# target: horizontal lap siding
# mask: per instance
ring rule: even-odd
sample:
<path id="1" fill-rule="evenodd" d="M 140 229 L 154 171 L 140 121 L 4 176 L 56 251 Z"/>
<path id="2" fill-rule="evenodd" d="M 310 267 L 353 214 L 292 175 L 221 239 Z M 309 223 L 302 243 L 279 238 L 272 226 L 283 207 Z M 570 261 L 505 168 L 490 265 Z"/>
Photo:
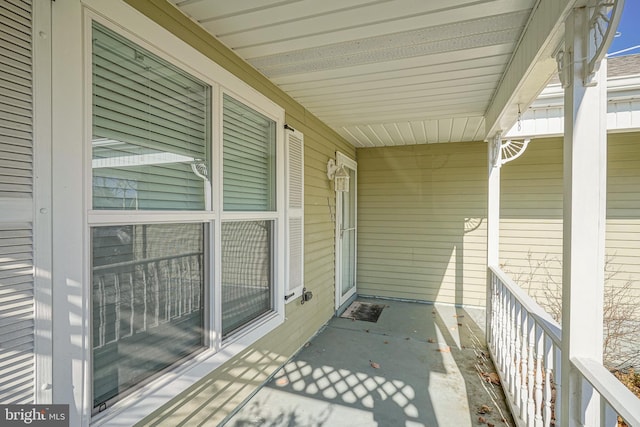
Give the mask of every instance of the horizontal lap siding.
<path id="1" fill-rule="evenodd" d="M 359 175 L 358 196 L 358 290 L 361 294 L 461 304 L 484 305 L 486 260 L 486 144 L 477 142 L 450 144 L 358 149 L 358 171 Z"/>
<path id="2" fill-rule="evenodd" d="M 139 425 L 216 425 L 228 415 L 321 327 L 334 313 L 334 277 L 335 193 L 326 176 L 326 166 L 329 158 L 335 158 L 335 151 L 341 151 L 354 159 L 356 150 L 260 74 L 164 0 L 128 0 L 127 2 L 237 76 L 286 110 L 286 123 L 304 134 L 305 170 L 305 223 L 305 261 L 304 274 L 306 287 L 313 292 L 313 299 L 303 305 L 298 301 L 287 304 L 285 323 L 190 388 L 181 395 L 143 420 Z"/>
<path id="3" fill-rule="evenodd" d="M 558 138 L 534 139 L 522 157 L 502 168 L 500 257 L 503 269 L 508 272 L 535 298 L 545 303 L 545 292 L 559 293 L 562 280 L 562 139 Z M 606 246 L 608 286 L 621 286 L 631 281 L 634 293 L 640 295 L 640 133 L 608 134 L 607 213 Z"/>

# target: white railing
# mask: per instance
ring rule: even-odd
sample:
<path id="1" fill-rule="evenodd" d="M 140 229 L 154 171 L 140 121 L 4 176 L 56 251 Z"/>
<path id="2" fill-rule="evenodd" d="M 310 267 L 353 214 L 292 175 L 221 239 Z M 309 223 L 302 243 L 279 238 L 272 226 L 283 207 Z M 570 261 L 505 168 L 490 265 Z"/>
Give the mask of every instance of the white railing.
<path id="1" fill-rule="evenodd" d="M 566 409 L 561 407 L 562 332 L 559 324 L 502 271 L 495 267 L 488 267 L 490 299 L 487 304 L 488 316 L 488 345 L 514 419 L 519 426 L 547 427 L 560 425 L 561 412 Z M 579 378 L 585 399 L 592 395 L 601 396 L 600 427 L 613 427 L 617 425 L 617 416 L 622 417 L 628 426 L 640 426 L 640 401 L 598 362 L 586 359 L 574 359 L 569 367 Z M 571 402 L 569 410 L 573 413 L 575 404 L 579 409 L 587 406 L 582 402 Z"/>
<path id="2" fill-rule="evenodd" d="M 137 334 L 173 321 L 174 322 L 202 311 L 203 300 L 202 279 L 203 254 L 199 252 L 129 261 L 93 267 L 94 350 L 106 345 Z"/>

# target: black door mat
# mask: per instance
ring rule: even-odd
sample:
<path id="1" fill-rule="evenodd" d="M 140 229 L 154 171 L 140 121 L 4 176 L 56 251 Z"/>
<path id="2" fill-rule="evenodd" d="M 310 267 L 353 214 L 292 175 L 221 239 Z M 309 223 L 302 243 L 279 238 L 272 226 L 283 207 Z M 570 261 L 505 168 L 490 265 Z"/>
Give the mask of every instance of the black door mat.
<path id="1" fill-rule="evenodd" d="M 345 318 L 356 320 L 366 321 L 371 322 L 377 322 L 380 315 L 385 306 L 386 305 L 354 301 L 344 312 L 340 317 Z"/>

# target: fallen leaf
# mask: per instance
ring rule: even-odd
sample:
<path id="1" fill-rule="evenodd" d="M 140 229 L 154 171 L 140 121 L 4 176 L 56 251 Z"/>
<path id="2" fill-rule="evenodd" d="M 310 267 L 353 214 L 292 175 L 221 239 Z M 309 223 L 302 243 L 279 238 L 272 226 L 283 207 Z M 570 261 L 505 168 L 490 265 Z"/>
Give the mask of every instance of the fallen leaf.
<path id="1" fill-rule="evenodd" d="M 388 341 L 384 341 L 384 344 L 388 344 L 389 342 Z"/>
<path id="2" fill-rule="evenodd" d="M 490 427 L 494 427 L 496 426 L 492 423 L 487 422 L 487 426 Z"/>
<path id="3" fill-rule="evenodd" d="M 495 385 L 499 385 L 500 384 L 500 380 L 498 374 L 494 372 L 488 373 L 485 372 L 481 374 L 484 377 L 485 381 L 489 382 Z"/>
<path id="4" fill-rule="evenodd" d="M 491 412 L 492 410 L 492 408 L 487 405 L 482 405 L 477 412 L 479 414 L 486 414 Z"/>
<path id="5" fill-rule="evenodd" d="M 436 314 L 436 311 L 434 310 L 433 309 L 432 314 Z"/>
<path id="6" fill-rule="evenodd" d="M 406 337 L 405 340 L 410 340 L 410 337 Z"/>
<path id="7" fill-rule="evenodd" d="M 370 366 L 375 369 L 380 369 L 381 366 L 377 363 L 372 361 L 370 361 Z"/>
<path id="8" fill-rule="evenodd" d="M 458 326 L 463 326 L 463 324 L 462 323 L 458 323 Z"/>
<path id="9" fill-rule="evenodd" d="M 445 353 L 450 353 L 451 351 L 450 347 L 448 346 L 445 346 L 438 348 L 437 351 Z"/>
<path id="10" fill-rule="evenodd" d="M 436 342 L 435 339 L 431 338 L 430 337 L 427 341 L 430 343 L 434 343 Z"/>
<path id="11" fill-rule="evenodd" d="M 484 424 L 485 423 L 488 421 L 483 417 L 481 415 L 478 419 L 479 422 Z"/>
<path id="12" fill-rule="evenodd" d="M 285 386 L 289 384 L 289 381 L 287 377 L 281 377 L 275 381 L 276 385 L 281 387 Z"/>
<path id="13" fill-rule="evenodd" d="M 304 346 L 305 348 L 310 346 L 312 344 L 309 342 L 305 343 Z"/>

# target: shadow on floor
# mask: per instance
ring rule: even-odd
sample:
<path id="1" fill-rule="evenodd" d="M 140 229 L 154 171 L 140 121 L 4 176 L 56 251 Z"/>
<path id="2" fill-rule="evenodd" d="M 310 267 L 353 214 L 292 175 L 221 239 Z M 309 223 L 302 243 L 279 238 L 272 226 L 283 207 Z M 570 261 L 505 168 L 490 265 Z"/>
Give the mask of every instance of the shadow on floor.
<path id="1" fill-rule="evenodd" d="M 257 426 L 283 427 L 288 426 L 386 426 L 427 427 L 446 426 L 459 427 L 484 425 L 513 426 L 500 386 L 486 381 L 487 374 L 494 371 L 488 359 L 484 339 L 484 311 L 446 306 L 382 300 L 360 300 L 371 301 L 386 305 L 377 323 L 335 318 L 239 410 L 225 425 L 238 427 Z"/>

